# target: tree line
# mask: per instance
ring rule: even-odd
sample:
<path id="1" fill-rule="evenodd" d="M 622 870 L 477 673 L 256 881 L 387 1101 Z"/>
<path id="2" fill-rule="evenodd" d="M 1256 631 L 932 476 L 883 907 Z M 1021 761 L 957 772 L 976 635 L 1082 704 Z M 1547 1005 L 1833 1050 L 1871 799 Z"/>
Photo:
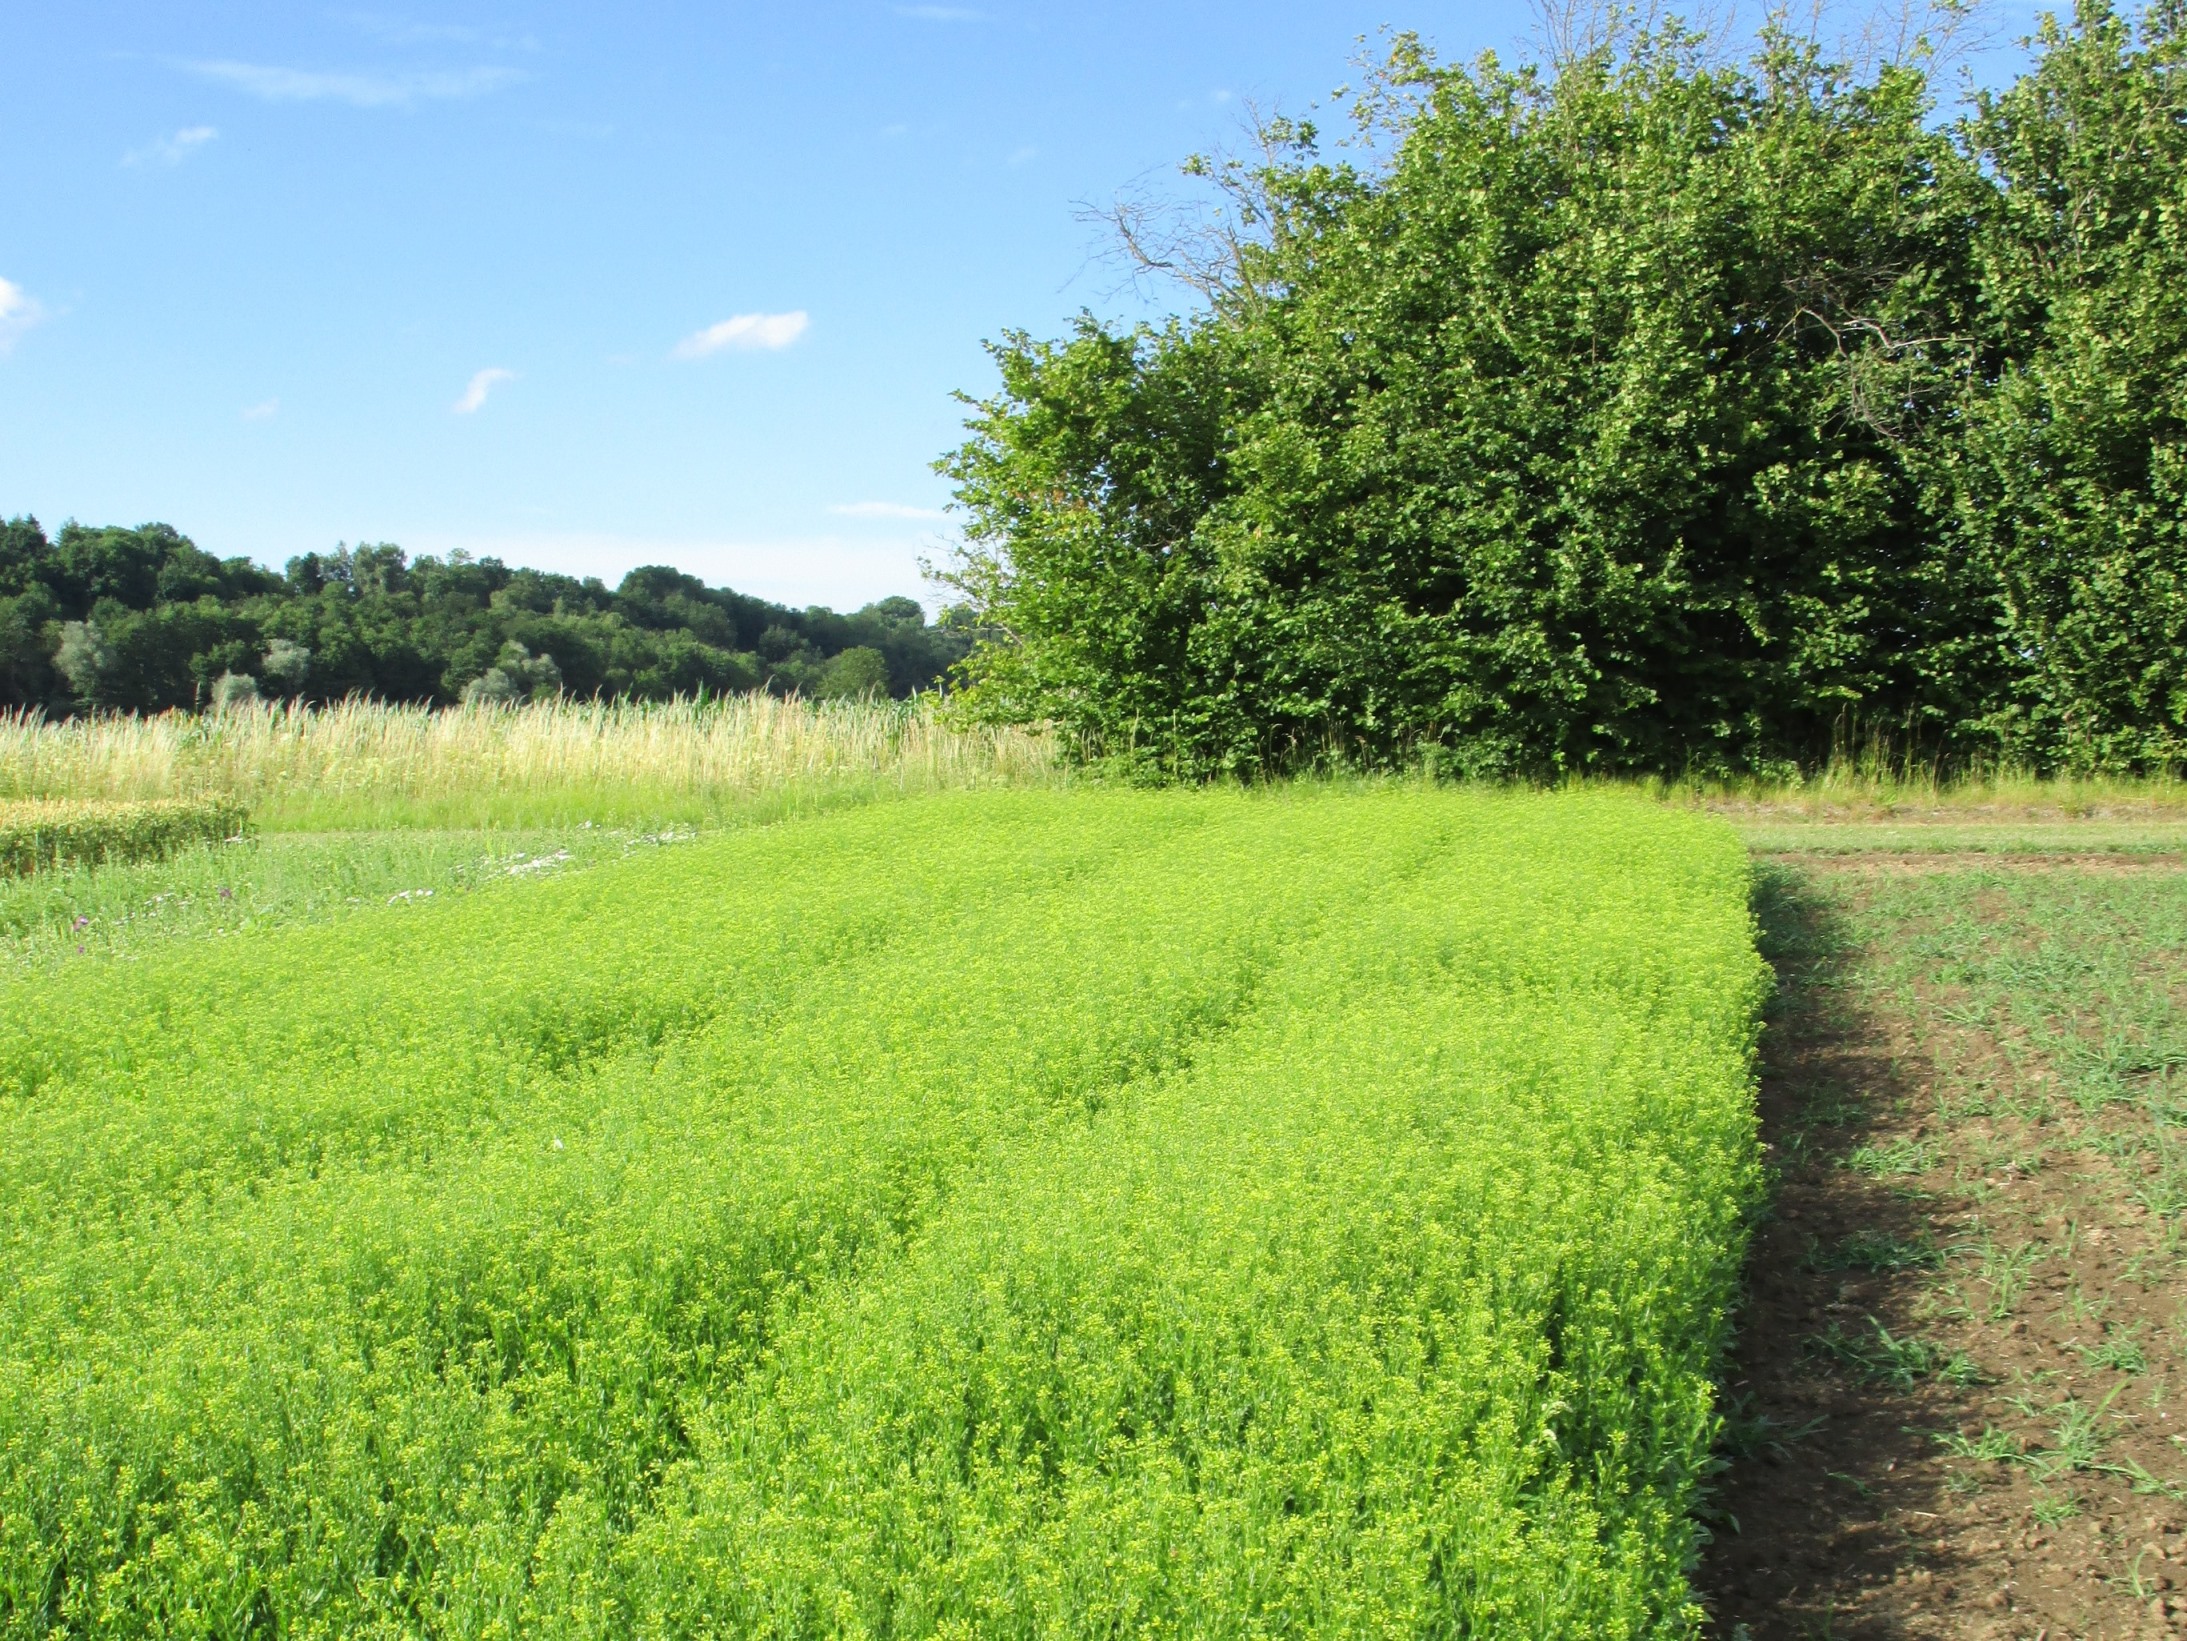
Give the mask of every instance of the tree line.
<path id="1" fill-rule="evenodd" d="M 930 625 L 917 600 L 890 597 L 846 615 L 820 607 L 797 610 L 713 586 L 665 566 L 635 569 L 611 591 L 600 579 L 547 574 L 461 553 L 411 559 L 396 545 L 362 545 L 292 558 L 280 574 L 240 557 L 216 558 L 167 525 L 99 529 L 68 523 L 50 538 L 34 518 L 0 522 L 0 710 L 38 709 L 60 716 L 91 710 L 203 709 L 248 700 L 333 701 L 356 694 L 396 702 L 506 702 L 557 694 L 651 699 L 759 689 L 824 698 L 909 693 L 933 686 L 971 646 L 970 629 L 952 615 Z"/>
<path id="2" fill-rule="evenodd" d="M 966 662 L 968 711 L 1060 723 L 1095 753 L 1178 774 L 1262 771 L 1332 754 L 1371 765 L 1422 758 L 1479 777 L 1583 771 L 1786 771 L 1875 737 L 1926 757 L 2124 771 L 2179 764 L 2187 746 L 2187 6 L 2167 0 L 2129 18 L 2098 2 L 2042 24 L 2020 77 L 1942 117 L 1923 43 L 1858 71 L 1781 26 L 1738 63 L 1677 26 L 1611 35 L 1548 65 L 1439 65 L 1408 36 L 1359 99 L 1346 147 L 1306 123 L 1266 122 L 1251 156 L 1193 163 L 1227 206 L 1196 231 L 1129 209 L 1116 220 L 1140 266 L 1186 276 L 1206 299 L 1167 324 L 1121 329 L 1087 318 L 1055 341 L 1011 333 L 993 348 L 1002 386 L 973 407 L 967 442 L 944 461 L 969 525 L 952 577 L 993 637 Z"/>

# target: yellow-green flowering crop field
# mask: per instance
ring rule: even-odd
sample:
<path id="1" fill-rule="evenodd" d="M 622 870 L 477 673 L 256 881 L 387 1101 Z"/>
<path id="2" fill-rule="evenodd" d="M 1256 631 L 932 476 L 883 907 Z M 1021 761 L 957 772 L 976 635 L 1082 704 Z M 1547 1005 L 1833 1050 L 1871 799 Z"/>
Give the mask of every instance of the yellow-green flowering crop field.
<path id="1" fill-rule="evenodd" d="M 986 791 L 875 803 L 615 858 L 488 895 L 401 900 L 344 917 L 94 957 L 0 977 L 0 1634 L 11 1636 L 1681 1636 L 1699 1627 L 1686 1581 L 1717 1422 L 1712 1387 L 1759 1180 L 1751 1065 L 1766 975 L 1751 941 L 1746 853 L 1720 822 L 1617 794 L 1503 795 L 1398 789 L 1270 792 Z"/>

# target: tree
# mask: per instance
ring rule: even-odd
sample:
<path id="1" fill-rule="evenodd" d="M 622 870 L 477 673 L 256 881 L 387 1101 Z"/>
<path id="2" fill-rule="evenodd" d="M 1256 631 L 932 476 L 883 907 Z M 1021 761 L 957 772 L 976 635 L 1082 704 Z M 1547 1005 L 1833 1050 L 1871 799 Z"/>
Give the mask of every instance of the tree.
<path id="1" fill-rule="evenodd" d="M 1939 461 L 1938 484 L 1957 550 L 1992 589 L 1988 667 L 2002 679 L 1983 722 L 2007 756 L 2073 767 L 2146 767 L 2187 757 L 2187 304 L 2187 45 L 2177 7 L 2152 8 L 2135 27 L 2101 4 L 2083 4 L 2071 24 L 2044 20 L 2034 69 L 2002 93 L 1982 96 L 1960 132 L 1995 191 L 1977 246 L 1993 384 L 1968 402 L 1964 434 Z"/>
<path id="2" fill-rule="evenodd" d="M 883 688 L 900 695 L 931 686 L 972 642 L 963 626 L 929 626 L 916 600 L 892 598 L 852 613 L 784 608 L 658 566 L 633 572 L 620 587 L 455 555 L 415 560 L 386 542 L 297 555 L 277 577 L 241 559 L 219 560 L 167 525 L 101 530 L 70 524 L 52 541 L 33 518 L 0 522 L 0 708 L 157 710 L 206 706 L 223 677 L 249 678 L 264 694 L 311 702 L 361 695 L 401 701 L 516 700 L 560 693 L 655 698 L 748 690 L 817 691 L 842 652 L 863 647 L 882 657 Z M 861 691 L 872 684 L 872 664 L 863 658 L 848 665 Z"/>
<path id="3" fill-rule="evenodd" d="M 1443 70 L 1402 41 L 1390 77 L 1413 91 L 1387 168 L 1372 176 L 1324 160 L 1303 126 L 1258 183 L 1283 225 L 1261 245 L 1233 242 L 1241 272 L 1198 318 L 1118 337 L 1087 320 L 1062 344 L 1005 339 L 1000 394 L 978 406 L 970 441 L 946 463 L 971 524 L 956 582 L 1000 634 L 967 668 L 974 710 L 1056 720 L 1100 748 L 1134 747 L 1175 771 L 1258 770 L 1325 753 L 1386 763 L 1429 743 L 1474 774 L 1773 765 L 1825 755 L 1848 713 L 1948 732 L 1947 707 L 1916 662 L 1938 635 L 1937 562 L 1910 456 L 1964 364 L 1964 227 L 1934 184 L 1957 163 L 1910 68 L 1852 82 L 1803 42 L 1773 35 L 1750 71 L 1713 64 L 1693 36 L 1671 30 L 1578 58 L 1553 77 L 1495 62 Z"/>
<path id="4" fill-rule="evenodd" d="M 866 699 L 886 694 L 888 682 L 887 658 L 877 649 L 866 646 L 854 646 L 840 652 L 825 664 L 817 693 L 823 699 Z"/>
<path id="5" fill-rule="evenodd" d="M 54 658 L 54 666 L 78 702 L 88 706 L 102 704 L 105 680 L 113 665 L 113 653 L 95 626 L 85 621 L 71 621 L 62 625 Z"/>
<path id="6" fill-rule="evenodd" d="M 1938 40 L 1916 13 L 1858 73 L 1776 25 L 1744 66 L 1674 25 L 1646 32 L 1580 5 L 1552 68 L 1440 67 L 1404 36 L 1356 110 L 1369 147 L 1331 159 L 1311 125 L 1264 122 L 1249 158 L 1187 167 L 1218 179 L 1231 208 L 1220 230 L 1178 250 L 1171 220 L 1130 206 L 1115 218 L 1136 265 L 1179 272 L 1204 305 L 1169 323 L 1116 334 L 1089 318 L 1053 343 L 1011 333 L 993 350 L 1002 379 L 941 469 L 955 480 L 968 540 L 951 573 L 984 639 L 962 670 L 968 713 L 1057 722 L 1086 752 L 1180 775 L 1421 757 L 1477 775 L 1811 767 L 1870 734 L 1934 755 L 2138 769 L 2187 751 L 2187 82 L 2174 0 L 2131 25 L 2094 0 L 2069 25 L 2045 24 L 2030 72 L 1953 125 L 1935 122 L 1927 74 Z"/>

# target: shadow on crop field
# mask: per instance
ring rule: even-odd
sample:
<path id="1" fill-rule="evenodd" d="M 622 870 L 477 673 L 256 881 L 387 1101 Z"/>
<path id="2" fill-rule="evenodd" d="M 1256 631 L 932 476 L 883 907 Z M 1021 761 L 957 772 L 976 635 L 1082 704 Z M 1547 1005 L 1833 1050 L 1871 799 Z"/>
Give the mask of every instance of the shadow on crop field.
<path id="1" fill-rule="evenodd" d="M 1784 857 L 1761 864 L 1756 903 L 1763 951 L 1780 976 L 1764 1039 L 1760 1097 L 1773 1189 L 1750 1250 L 1747 1294 L 1726 1379 L 1724 1462 L 1697 1584 L 1719 1637 L 2137 1638 L 2187 1634 L 2187 1432 L 2171 1422 L 2168 1385 L 2187 1370 L 2187 876 L 2181 861 L 1905 859 Z"/>
<path id="2" fill-rule="evenodd" d="M 1845 1592 L 1892 1578 L 1905 1547 L 1878 1519 L 1935 1508 L 1929 1492 L 1941 1481 L 1919 1464 L 1933 1444 L 1906 1428 L 1924 1423 L 1921 1380 L 1904 1371 L 1907 1351 L 1921 1349 L 1910 1314 L 1918 1300 L 1918 1271 L 1936 1260 L 1922 1212 L 1893 1186 L 1894 1141 L 1876 1144 L 1881 1122 L 1911 1104 L 1911 1082 L 1850 983 L 1851 940 L 1834 903 L 1799 870 L 1765 864 L 1758 874 L 1756 903 L 1761 949 L 1779 976 L 1763 1039 L 1761 1114 L 1772 1179 L 1771 1200 L 1755 1230 L 1738 1341 L 1726 1371 L 1724 1457 L 1729 1462 L 1713 1505 L 1715 1543 L 1706 1554 L 1699 1582 L 1722 1635 L 1848 1634 Z"/>

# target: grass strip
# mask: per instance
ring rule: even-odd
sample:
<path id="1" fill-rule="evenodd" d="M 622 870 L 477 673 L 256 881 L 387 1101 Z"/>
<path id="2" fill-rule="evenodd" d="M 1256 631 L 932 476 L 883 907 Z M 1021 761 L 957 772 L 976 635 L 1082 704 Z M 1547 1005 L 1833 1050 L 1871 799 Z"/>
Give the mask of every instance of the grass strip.
<path id="1" fill-rule="evenodd" d="M 195 798 L 126 802 L 69 801 L 0 803 L 0 877 L 20 877 L 60 867 L 158 861 L 196 843 L 217 842 L 242 833 L 248 820 L 245 806 L 231 800 Z"/>

